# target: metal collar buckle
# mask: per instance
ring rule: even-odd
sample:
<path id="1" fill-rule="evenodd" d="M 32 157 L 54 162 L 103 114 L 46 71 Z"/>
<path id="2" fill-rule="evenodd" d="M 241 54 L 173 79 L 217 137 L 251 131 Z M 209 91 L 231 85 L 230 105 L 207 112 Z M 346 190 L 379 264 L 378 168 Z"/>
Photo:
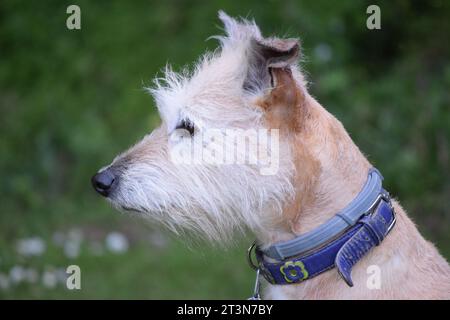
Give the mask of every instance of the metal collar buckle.
<path id="1" fill-rule="evenodd" d="M 370 215 L 374 214 L 376 208 L 380 201 L 383 200 L 388 204 L 391 210 L 393 217 L 392 221 L 388 227 L 386 232 L 386 236 L 388 234 L 395 225 L 396 223 L 396 214 L 393 206 L 392 203 L 390 195 L 387 191 L 383 190 L 378 196 L 371 206 L 369 208 L 364 214 L 365 215 Z"/>
<path id="2" fill-rule="evenodd" d="M 247 299 L 250 300 L 261 300 L 260 293 L 260 271 L 259 262 L 254 262 L 252 258 L 252 252 L 257 249 L 256 248 L 256 241 L 248 248 L 247 253 L 247 259 L 250 266 L 250 267 L 256 271 L 256 276 L 253 295 L 249 298 Z"/>
<path id="3" fill-rule="evenodd" d="M 256 271 L 260 269 L 259 264 L 258 262 L 255 263 L 252 258 L 252 253 L 256 248 L 256 240 L 247 250 L 247 259 L 248 263 L 252 269 Z"/>

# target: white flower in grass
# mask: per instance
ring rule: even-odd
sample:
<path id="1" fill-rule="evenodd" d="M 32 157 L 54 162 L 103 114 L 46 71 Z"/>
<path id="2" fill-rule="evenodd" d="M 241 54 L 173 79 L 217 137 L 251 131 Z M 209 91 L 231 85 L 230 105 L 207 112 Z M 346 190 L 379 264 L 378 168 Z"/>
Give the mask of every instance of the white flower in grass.
<path id="1" fill-rule="evenodd" d="M 9 277 L 12 283 L 19 283 L 23 281 L 25 277 L 25 269 L 21 266 L 15 266 L 11 268 L 9 273 Z"/>
<path id="2" fill-rule="evenodd" d="M 118 232 L 112 232 L 107 235 L 106 240 L 106 246 L 111 252 L 118 253 L 124 253 L 128 250 L 129 246 L 129 244 L 127 238 L 122 234 Z"/>
<path id="3" fill-rule="evenodd" d="M 61 268 L 58 268 L 55 273 L 56 277 L 58 282 L 65 284 L 68 277 L 68 274 L 67 274 L 65 269 Z"/>
<path id="4" fill-rule="evenodd" d="M 54 233 L 52 237 L 53 243 L 58 246 L 63 246 L 66 238 L 65 234 L 62 232 L 57 231 L 57 232 Z"/>
<path id="5" fill-rule="evenodd" d="M 77 229 L 73 229 L 68 232 L 66 240 L 64 243 L 64 252 L 67 258 L 75 258 L 79 257 L 81 244 L 83 240 L 83 235 L 81 230 Z"/>
<path id="6" fill-rule="evenodd" d="M 0 290 L 5 290 L 9 289 L 10 285 L 10 281 L 7 275 L 0 273 Z"/>
<path id="7" fill-rule="evenodd" d="M 47 270 L 43 272 L 42 277 L 42 284 L 47 288 L 52 288 L 56 287 L 58 280 L 56 272 L 52 270 Z"/>
<path id="8" fill-rule="evenodd" d="M 19 240 L 17 244 L 17 249 L 18 253 L 24 256 L 39 256 L 43 254 L 45 252 L 46 246 L 45 241 L 38 237 L 30 237 L 32 238 L 27 238 Z"/>
<path id="9" fill-rule="evenodd" d="M 67 237 L 69 240 L 81 242 L 83 239 L 83 232 L 79 229 L 75 228 L 68 231 Z"/>
<path id="10" fill-rule="evenodd" d="M 64 253 L 66 257 L 73 259 L 78 257 L 80 253 L 80 243 L 75 241 L 67 241 L 64 245 Z"/>

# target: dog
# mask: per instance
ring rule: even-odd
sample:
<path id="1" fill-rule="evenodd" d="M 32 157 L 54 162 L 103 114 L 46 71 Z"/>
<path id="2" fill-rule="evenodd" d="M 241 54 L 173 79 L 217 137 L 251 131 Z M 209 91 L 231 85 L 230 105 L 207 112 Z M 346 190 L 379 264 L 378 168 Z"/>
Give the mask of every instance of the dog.
<path id="1" fill-rule="evenodd" d="M 255 268 L 267 279 L 263 297 L 269 299 L 450 299 L 450 266 L 432 244 L 423 238 L 398 202 L 381 187 L 382 175 L 373 167 L 351 139 L 341 123 L 325 109 L 308 93 L 306 80 L 299 65 L 300 45 L 298 39 L 264 38 L 254 21 L 232 18 L 223 12 L 218 12 L 227 35 L 213 37 L 221 43 L 218 49 L 201 57 L 193 70 L 176 73 L 167 66 L 163 78 L 157 78 L 153 87 L 148 89 L 154 97 L 162 122 L 160 126 L 95 174 L 92 179 L 95 190 L 106 198 L 119 210 L 153 218 L 177 233 L 187 229 L 211 242 L 226 243 L 237 232 L 251 231 L 257 239 Z M 182 160 L 194 149 L 212 156 L 211 148 L 217 152 L 224 143 L 221 138 L 231 136 L 230 132 L 238 136 L 246 135 L 244 147 L 233 140 L 225 144 L 233 150 L 225 152 L 227 156 L 246 153 L 241 162 L 223 162 Z M 270 144 L 249 138 L 248 132 L 273 133 Z M 283 255 L 280 248 L 290 246 L 295 249 L 291 255 Z M 328 230 L 325 238 L 311 239 Z M 354 206 L 362 205 L 371 199 L 359 212 Z M 307 239 L 308 245 L 298 245 Z"/>

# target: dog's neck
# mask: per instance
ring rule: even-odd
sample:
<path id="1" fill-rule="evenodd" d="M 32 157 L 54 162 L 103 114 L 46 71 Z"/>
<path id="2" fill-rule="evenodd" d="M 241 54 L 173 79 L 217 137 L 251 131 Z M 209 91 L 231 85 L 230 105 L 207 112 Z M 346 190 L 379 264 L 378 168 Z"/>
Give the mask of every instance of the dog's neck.
<path id="1" fill-rule="evenodd" d="M 309 231 L 323 223 L 351 202 L 359 192 L 367 179 L 367 174 L 371 165 L 353 142 L 340 122 L 330 114 L 318 103 L 307 94 L 304 108 L 308 109 L 308 121 L 301 131 L 290 137 L 292 141 L 292 150 L 296 172 L 293 181 L 295 189 L 295 198 L 286 205 L 283 212 L 282 220 L 275 224 L 276 228 L 258 236 L 259 240 L 264 245 L 270 245 L 278 242 L 292 239 L 299 235 Z"/>
<path id="2" fill-rule="evenodd" d="M 276 73 L 279 86 L 273 90 L 265 106 L 268 122 L 275 128 L 280 128 L 280 137 L 289 143 L 291 150 L 282 155 L 286 158 L 291 157 L 295 167 L 292 183 L 295 190 L 293 199 L 285 204 L 282 214 L 276 209 L 267 211 L 268 222 L 264 229 L 256 232 L 259 246 L 263 250 L 276 243 L 293 239 L 321 225 L 349 204 L 363 188 L 371 165 L 353 142 L 340 122 L 315 101 L 300 84 L 292 82 L 292 78 L 286 77 L 286 73 Z M 448 297 L 448 287 L 441 287 L 449 273 L 448 263 L 440 257 L 435 249 L 421 237 L 414 225 L 397 202 L 392 200 L 398 223 L 380 247 L 376 247 L 366 258 L 354 266 L 352 275 L 355 286 L 350 290 L 345 282 L 339 277 L 337 272 L 325 272 L 307 281 L 291 285 L 268 285 L 264 297 L 274 299 L 326 299 L 353 298 L 366 299 L 393 297 L 402 299 L 427 296 Z M 368 269 L 374 265 L 383 271 L 383 290 L 373 290 L 367 287 Z M 410 280 L 413 275 L 420 280 L 423 270 L 436 270 L 433 277 L 424 278 L 420 286 Z"/>

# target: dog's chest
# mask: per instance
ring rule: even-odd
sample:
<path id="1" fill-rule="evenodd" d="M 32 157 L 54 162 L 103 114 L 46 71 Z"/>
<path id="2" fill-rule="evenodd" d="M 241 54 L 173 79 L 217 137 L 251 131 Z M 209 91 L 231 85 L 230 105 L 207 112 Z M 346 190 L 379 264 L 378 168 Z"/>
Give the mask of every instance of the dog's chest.
<path id="1" fill-rule="evenodd" d="M 282 290 L 284 289 L 280 286 L 271 286 L 266 289 L 266 295 L 269 299 L 278 300 L 286 300 L 290 298 L 286 295 L 286 290 Z"/>

